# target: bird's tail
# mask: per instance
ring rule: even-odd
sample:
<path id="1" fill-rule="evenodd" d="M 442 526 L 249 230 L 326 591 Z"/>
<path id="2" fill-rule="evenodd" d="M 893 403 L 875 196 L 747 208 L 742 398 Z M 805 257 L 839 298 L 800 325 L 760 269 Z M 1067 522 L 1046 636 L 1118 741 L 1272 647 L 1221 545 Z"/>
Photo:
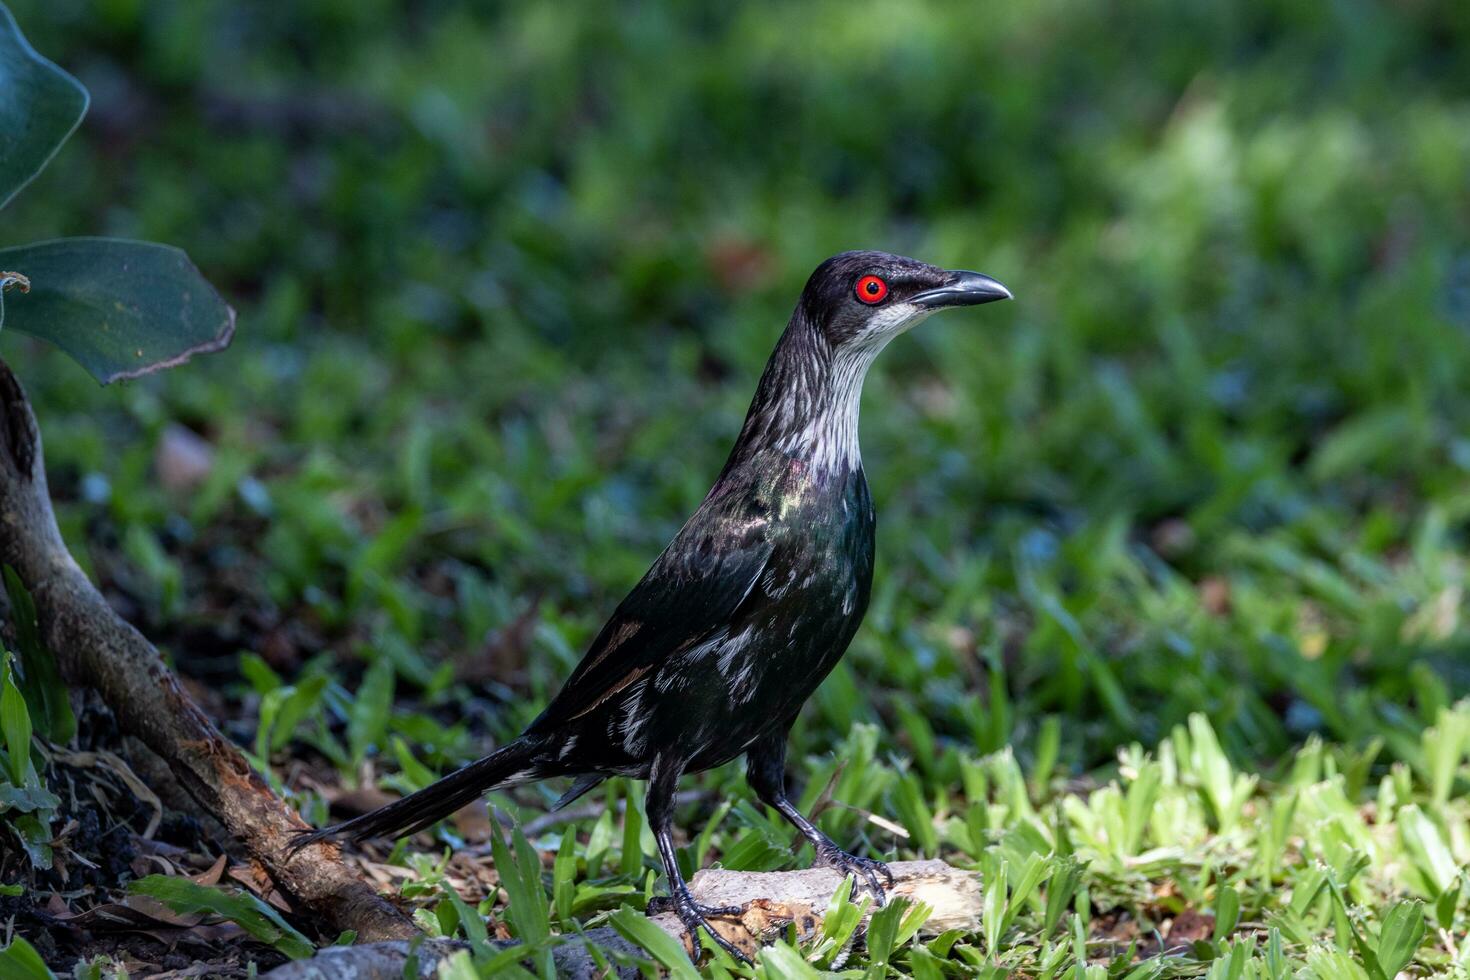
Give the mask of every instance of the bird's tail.
<path id="1" fill-rule="evenodd" d="M 313 843 L 332 838 L 356 841 L 377 837 L 397 838 L 413 834 L 448 816 L 491 790 L 551 776 L 537 764 L 542 754 L 538 743 L 526 738 L 519 738 L 481 759 L 462 768 L 426 787 L 403 798 L 345 822 L 316 831 L 302 833 L 287 846 L 292 854 Z"/>

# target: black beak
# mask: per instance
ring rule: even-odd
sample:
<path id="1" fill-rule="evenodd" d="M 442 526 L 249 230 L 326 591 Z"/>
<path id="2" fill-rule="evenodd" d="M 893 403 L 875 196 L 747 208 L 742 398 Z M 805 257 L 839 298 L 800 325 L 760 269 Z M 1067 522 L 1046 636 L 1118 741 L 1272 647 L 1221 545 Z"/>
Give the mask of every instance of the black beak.
<path id="1" fill-rule="evenodd" d="M 921 292 L 909 298 L 909 302 L 919 306 L 937 309 L 947 307 L 976 305 L 1013 298 L 1011 292 L 1003 285 L 994 279 L 979 273 L 967 271 L 949 272 L 949 280 L 945 285 Z"/>

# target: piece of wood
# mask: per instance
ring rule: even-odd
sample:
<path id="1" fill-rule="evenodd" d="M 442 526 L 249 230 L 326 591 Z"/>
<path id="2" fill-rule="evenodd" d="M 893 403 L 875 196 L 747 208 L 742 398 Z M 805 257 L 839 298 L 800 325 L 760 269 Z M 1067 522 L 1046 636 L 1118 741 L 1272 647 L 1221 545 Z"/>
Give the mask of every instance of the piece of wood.
<path id="1" fill-rule="evenodd" d="M 707 870 L 696 873 L 689 885 L 697 901 L 709 906 L 740 905 L 741 915 L 711 920 L 712 926 L 751 956 L 757 951 L 761 942 L 783 932 L 793 922 L 803 939 L 814 935 L 842 877 L 827 867 L 795 871 L 763 873 Z M 955 868 L 939 860 L 891 863 L 895 884 L 888 892 L 890 898 L 903 897 L 930 905 L 934 910 L 921 932 L 931 936 L 953 928 L 971 931 L 979 928 L 983 895 L 979 873 Z M 284 965 L 266 975 L 266 980 L 393 980 L 402 976 L 409 951 L 409 943 L 379 943 L 324 950 L 312 959 Z M 595 963 L 575 936 L 554 952 L 560 977 L 584 980 L 597 976 Z M 434 977 L 438 962 L 464 945 L 440 940 L 419 945 L 419 976 Z M 589 930 L 587 937 L 601 945 L 642 954 L 610 929 Z M 662 912 L 651 919 L 688 947 L 686 934 L 676 914 Z M 620 972 L 621 976 L 636 977 L 636 970 Z"/>
<path id="2" fill-rule="evenodd" d="M 408 916 L 377 894 L 370 884 L 340 860 L 336 845 L 318 844 L 290 858 L 285 847 L 306 824 L 255 772 L 238 748 L 225 738 L 190 698 L 150 642 L 114 612 L 73 559 L 60 534 L 50 503 L 39 431 L 23 390 L 7 365 L 0 361 L 0 562 L 13 566 L 35 601 L 40 632 L 69 684 L 94 688 L 112 710 L 122 731 L 136 737 L 171 766 L 173 776 L 200 805 L 230 830 L 267 869 L 284 892 L 335 930 L 355 930 L 363 940 L 404 939 L 420 934 Z"/>
<path id="3" fill-rule="evenodd" d="M 796 871 L 755 873 L 711 869 L 698 871 L 688 884 L 696 900 L 707 907 L 742 906 L 740 917 L 710 919 L 712 927 L 746 953 L 754 952 L 761 940 L 795 923 L 799 935 L 806 939 L 820 927 L 822 917 L 843 877 L 826 866 Z M 930 905 L 934 911 L 922 931 L 933 936 L 952 928 L 973 930 L 979 927 L 982 895 L 979 873 L 955 868 L 940 860 L 890 862 L 895 884 L 886 891 L 890 898 L 905 898 Z M 688 945 L 687 937 L 677 916 L 670 912 L 653 916 L 653 922 Z M 851 899 L 860 901 L 865 892 L 855 887 Z"/>

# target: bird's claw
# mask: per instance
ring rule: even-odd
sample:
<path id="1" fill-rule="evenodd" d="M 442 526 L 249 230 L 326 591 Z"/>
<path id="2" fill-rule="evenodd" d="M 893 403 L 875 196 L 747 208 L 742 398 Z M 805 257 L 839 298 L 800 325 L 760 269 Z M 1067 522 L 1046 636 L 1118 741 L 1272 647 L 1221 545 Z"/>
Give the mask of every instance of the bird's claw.
<path id="1" fill-rule="evenodd" d="M 727 917 L 740 915 L 745 909 L 741 906 L 706 906 L 697 902 L 687 889 L 677 889 L 671 896 L 656 896 L 647 903 L 646 910 L 650 915 L 672 911 L 679 917 L 689 936 L 694 960 L 698 960 L 701 947 L 698 929 L 702 926 L 713 941 L 738 961 L 749 965 L 753 964 L 751 957 L 717 932 L 706 920 L 710 917 Z"/>
<path id="2" fill-rule="evenodd" d="M 853 875 L 856 885 L 866 888 L 873 896 L 877 905 L 882 906 L 885 901 L 885 888 L 893 888 L 896 880 L 886 863 L 846 852 L 833 844 L 817 848 L 817 863 L 832 868 L 842 875 Z"/>

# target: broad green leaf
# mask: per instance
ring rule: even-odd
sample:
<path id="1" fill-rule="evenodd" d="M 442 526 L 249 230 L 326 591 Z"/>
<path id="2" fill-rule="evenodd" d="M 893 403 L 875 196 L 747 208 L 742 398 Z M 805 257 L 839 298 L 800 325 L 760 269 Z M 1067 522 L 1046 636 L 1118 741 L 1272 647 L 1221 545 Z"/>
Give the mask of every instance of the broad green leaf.
<path id="1" fill-rule="evenodd" d="M 517 938 L 529 945 L 541 944 L 550 936 L 550 929 L 547 897 L 542 883 L 539 858 L 518 827 L 513 830 L 513 841 L 508 845 L 496 828 L 491 833 L 492 854 L 502 887 L 506 890 L 508 902 L 507 918 Z"/>
<path id="2" fill-rule="evenodd" d="M 8 818 L 9 827 L 18 839 L 33 867 L 40 870 L 53 868 L 54 854 L 52 846 L 51 817 L 55 815 L 48 810 L 38 810 L 33 812 L 24 813 Z"/>
<path id="3" fill-rule="evenodd" d="M 1012 891 L 1007 903 L 1008 907 L 1002 928 L 1002 932 L 1009 928 L 1025 903 L 1042 880 L 1049 867 L 1047 859 L 1040 852 L 1032 852 L 1023 866 L 1020 875 L 1012 887 Z"/>
<path id="4" fill-rule="evenodd" d="M 400 768 L 400 777 L 415 790 L 424 788 L 435 782 L 436 778 L 433 772 L 416 758 L 407 744 L 403 739 L 395 735 L 391 737 L 391 743 Z"/>
<path id="5" fill-rule="evenodd" d="M 505 980 L 534 980 L 535 975 L 520 965 L 523 961 L 539 959 L 544 966 L 554 970 L 554 961 L 548 959 L 547 954 L 549 947 L 544 948 L 527 946 L 523 944 L 513 944 L 500 949 L 489 956 L 477 958 L 474 964 L 478 978 L 505 978 Z"/>
<path id="6" fill-rule="evenodd" d="M 1266 962 L 1267 972 L 1273 980 L 1278 980 L 1285 977 L 1288 967 L 1280 929 L 1274 927 L 1269 930 L 1266 953 Z"/>
<path id="7" fill-rule="evenodd" d="M 1059 757 L 1062 726 L 1060 718 L 1053 714 L 1043 719 L 1036 746 L 1036 755 L 1031 780 L 1039 800 L 1044 797 L 1049 786 L 1052 772 Z"/>
<path id="8" fill-rule="evenodd" d="M 1060 923 L 1062 916 L 1070 905 L 1086 866 L 1069 855 L 1053 858 L 1055 869 L 1047 883 L 1042 938 L 1048 941 Z"/>
<path id="9" fill-rule="evenodd" d="M 395 674 L 392 662 L 385 657 L 378 657 L 365 673 L 352 704 L 347 729 L 348 741 L 353 762 L 360 764 L 370 746 L 383 744 L 393 699 Z"/>
<path id="10" fill-rule="evenodd" d="M 856 879 L 852 876 L 848 876 L 839 884 L 830 901 L 821 923 L 821 934 L 827 960 L 847 949 L 871 904 L 871 899 L 866 897 L 856 904 L 850 898 Z"/>
<path id="11" fill-rule="evenodd" d="M 1436 725 L 1425 730 L 1420 737 L 1431 789 L 1431 797 L 1434 807 L 1442 807 L 1449 798 L 1462 759 L 1470 747 L 1470 713 L 1460 708 L 1453 710 L 1443 707 L 1438 714 Z"/>
<path id="12" fill-rule="evenodd" d="M 317 707 L 328 683 L 328 676 L 324 674 L 311 674 L 289 688 L 289 692 L 280 705 L 271 736 L 271 750 L 278 751 L 286 746 L 294 734 L 299 724 Z"/>
<path id="13" fill-rule="evenodd" d="M 1359 471 L 1392 454 L 1413 437 L 1416 419 L 1409 410 L 1394 405 L 1356 417 L 1344 423 L 1320 440 L 1307 464 L 1307 470 L 1312 478 L 1321 481 L 1330 481 L 1344 474 Z"/>
<path id="14" fill-rule="evenodd" d="M 553 900 L 559 922 L 565 927 L 571 927 L 573 922 L 577 867 L 576 853 L 577 845 L 576 823 L 571 823 L 565 829 L 553 864 Z"/>
<path id="15" fill-rule="evenodd" d="M 982 921 L 982 933 L 985 937 L 986 947 L 992 956 L 996 955 L 1003 926 L 1009 906 L 1007 881 L 1008 877 L 1008 863 L 1003 860 L 997 860 L 986 867 Z M 871 950 L 877 930 L 875 915 L 875 925 L 870 927 L 869 945 Z M 989 852 L 987 858 L 994 852 Z"/>
<path id="16" fill-rule="evenodd" d="M 1436 824 L 1414 804 L 1401 808 L 1397 821 L 1400 837 L 1415 866 L 1436 895 L 1445 890 L 1456 878 L 1458 867 Z"/>
<path id="17" fill-rule="evenodd" d="M 916 774 L 911 772 L 905 774 L 894 790 L 893 799 L 901 820 L 911 836 L 910 840 L 915 849 L 924 855 L 932 856 L 938 851 L 938 833 L 934 825 L 932 812 L 924 798 L 923 787 Z"/>
<path id="18" fill-rule="evenodd" d="M 760 828 L 750 828 L 742 833 L 740 837 L 726 848 L 720 858 L 722 867 L 729 870 L 762 872 L 775 870 L 789 865 L 792 854 L 784 841 L 773 839 L 768 831 Z M 631 858 L 626 858 L 625 873 L 631 873 L 627 865 L 635 865 Z"/>
<path id="19" fill-rule="evenodd" d="M 1426 930 L 1422 906 L 1417 901 L 1403 901 L 1394 905 L 1385 916 L 1380 932 L 1377 950 L 1377 958 L 1386 976 L 1393 977 L 1411 961 L 1423 938 Z"/>
<path id="20" fill-rule="evenodd" d="M 820 980 L 824 975 L 805 960 L 799 951 L 784 942 L 777 942 L 764 949 L 761 954 L 761 963 L 769 980 Z"/>
<path id="21" fill-rule="evenodd" d="M 1451 886 L 1443 890 L 1434 901 L 1435 917 L 1441 928 L 1449 929 L 1452 925 L 1463 887 L 1465 873 L 1461 872 Z"/>
<path id="22" fill-rule="evenodd" d="M 8 945 L 0 949 L 0 975 L 9 980 L 55 980 L 55 976 L 45 964 L 37 950 L 24 937 L 14 936 Z M 0 13 L 5 9 L 0 6 Z"/>
<path id="23" fill-rule="evenodd" d="M 29 708 L 33 725 L 44 738 L 62 744 L 69 742 L 75 733 L 76 724 L 68 696 L 67 688 L 61 678 L 54 655 L 44 647 L 40 639 L 34 603 L 14 569 L 7 565 L 3 571 L 23 676 L 20 687 Z"/>
<path id="24" fill-rule="evenodd" d="M 240 672 L 251 685 L 256 694 L 265 695 L 283 686 L 284 682 L 262 657 L 255 653 L 245 652 L 240 655 L 239 662 Z"/>
<path id="25" fill-rule="evenodd" d="M 480 974 L 473 963 L 470 952 L 462 949 L 456 951 L 438 966 L 438 980 L 480 980 Z M 405 976 L 417 976 L 419 971 L 415 968 L 412 974 L 408 973 L 406 967 Z"/>
<path id="26" fill-rule="evenodd" d="M 35 51 L 26 40 L 9 10 L 0 4 L 0 135 L 0 208 L 6 204 L 43 169 L 80 122 L 88 107 L 89 97 L 85 88 L 74 78 Z"/>
<path id="27" fill-rule="evenodd" d="M 211 914 L 233 921 L 253 937 L 272 946 L 292 959 L 301 959 L 313 955 L 314 948 L 310 941 L 286 922 L 275 909 L 249 893 L 203 885 L 186 878 L 161 875 L 151 875 L 128 884 L 128 892 L 157 899 L 179 914 Z"/>
<path id="28" fill-rule="evenodd" d="M 0 675 L 0 731 L 3 735 L 8 755 L 11 780 L 16 786 L 25 786 L 29 767 L 32 726 L 25 700 L 14 681 L 9 654 L 0 651 L 5 660 L 3 671 Z"/>
<path id="29" fill-rule="evenodd" d="M 1213 937 L 1215 942 L 1221 942 L 1231 934 L 1240 920 L 1241 901 L 1239 894 L 1233 886 L 1221 883 L 1218 888 L 1214 912 L 1215 921 Z"/>
<path id="30" fill-rule="evenodd" d="M 923 901 L 914 902 L 905 900 L 906 908 L 895 935 L 895 947 L 900 947 L 906 944 L 915 937 L 927 922 L 934 912 L 934 907 Z"/>
<path id="31" fill-rule="evenodd" d="M 867 950 L 872 963 L 880 967 L 886 966 L 893 951 L 899 943 L 899 934 L 901 930 L 901 921 L 911 906 L 910 900 L 900 897 L 891 900 L 873 914 L 869 921 L 866 938 Z"/>
<path id="32" fill-rule="evenodd" d="M 682 944 L 641 913 L 630 907 L 624 905 L 610 916 L 609 923 L 621 936 L 645 950 L 676 980 L 697 980 L 699 974 L 691 962 Z"/>
<path id="33" fill-rule="evenodd" d="M 60 805 L 60 799 L 54 794 L 40 785 L 20 786 L 9 784 L 0 784 L 0 812 L 11 810 L 24 813 L 57 809 Z"/>
<path id="34" fill-rule="evenodd" d="M 408 548 L 418 541 L 423 518 L 419 511 L 411 509 L 396 516 L 358 551 L 351 564 L 346 585 L 346 596 L 349 606 L 357 607 L 369 592 L 369 585 L 378 584 L 380 593 L 390 580 L 388 576 Z"/>
<path id="35" fill-rule="evenodd" d="M 637 797 L 637 787 L 628 784 L 626 803 L 624 810 L 623 830 L 620 869 L 624 875 L 637 875 L 642 867 L 643 861 L 642 841 L 643 812 Z"/>
<path id="36" fill-rule="evenodd" d="M 254 752 L 258 765 L 263 768 L 269 765 L 269 757 L 274 740 L 274 731 L 281 704 L 293 689 L 287 686 L 270 691 L 262 697 L 258 711 Z"/>
<path id="37" fill-rule="evenodd" d="M 447 887 L 445 890 L 458 916 L 460 924 L 475 956 L 483 957 L 491 954 L 486 925 L 477 908 L 472 907 L 451 887 Z"/>
<path id="38" fill-rule="evenodd" d="M 514 826 L 512 833 L 512 845 L 514 849 L 517 869 L 523 880 L 524 891 L 531 897 L 526 904 L 523 924 L 527 925 L 531 943 L 544 943 L 551 935 L 549 901 L 542 879 L 540 856 L 527 839 L 519 826 Z"/>
<path id="39" fill-rule="evenodd" d="M 229 344 L 234 330 L 234 313 L 180 249 L 159 244 L 106 238 L 73 238 L 0 249 L 0 269 L 25 274 L 31 286 L 27 292 L 11 291 L 1 312 L 0 326 L 13 327 L 49 341 L 72 356 L 102 383 L 134 378 L 183 363 L 193 355 L 221 350 Z"/>
<path id="40" fill-rule="evenodd" d="M 1072 917 L 1072 942 L 1074 958 L 1079 969 L 1088 962 L 1087 951 L 1087 928 L 1081 915 Z"/>
<path id="41" fill-rule="evenodd" d="M 910 950 L 907 959 L 907 967 L 914 980 L 944 980 L 945 975 L 940 963 L 940 959 L 921 946 L 917 946 Z"/>
<path id="42" fill-rule="evenodd" d="M 602 871 L 607 856 L 611 849 L 611 845 L 614 835 L 612 810 L 608 808 L 603 811 L 595 822 L 590 832 L 585 854 L 586 858 L 588 874 L 595 877 Z"/>

